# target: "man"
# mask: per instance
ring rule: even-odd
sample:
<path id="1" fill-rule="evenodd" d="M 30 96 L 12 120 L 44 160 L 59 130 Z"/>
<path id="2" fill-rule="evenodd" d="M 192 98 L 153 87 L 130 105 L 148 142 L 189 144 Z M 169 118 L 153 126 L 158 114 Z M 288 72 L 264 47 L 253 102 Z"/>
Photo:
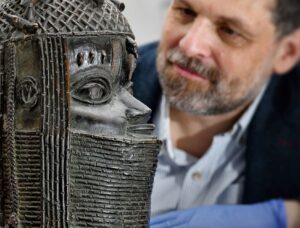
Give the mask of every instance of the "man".
<path id="1" fill-rule="evenodd" d="M 140 50 L 140 62 L 134 76 L 134 94 L 154 110 L 153 120 L 158 128 L 157 134 L 164 142 L 159 158 L 152 196 L 152 216 L 175 210 L 179 210 L 153 220 L 151 225 L 158 227 L 299 227 L 300 204 L 296 201 L 300 198 L 300 182 L 296 177 L 299 172 L 300 153 L 298 139 L 300 131 L 299 124 L 299 68 L 297 64 L 300 54 L 300 4 L 297 0 L 173 0 L 167 16 L 160 43 L 148 45 Z M 218 206 L 198 207 L 203 205 L 222 204 L 241 204 L 243 203 L 258 203 L 254 205 Z M 157 64 L 156 73 L 155 59 Z"/>

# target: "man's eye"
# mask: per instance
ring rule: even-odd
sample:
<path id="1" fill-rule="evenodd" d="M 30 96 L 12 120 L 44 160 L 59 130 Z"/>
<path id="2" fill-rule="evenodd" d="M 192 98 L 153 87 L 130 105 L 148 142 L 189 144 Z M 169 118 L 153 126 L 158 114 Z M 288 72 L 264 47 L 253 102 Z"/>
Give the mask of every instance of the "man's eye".
<path id="1" fill-rule="evenodd" d="M 237 46 L 241 46 L 245 43 L 246 39 L 237 31 L 236 30 L 231 28 L 232 27 L 225 26 L 221 26 L 219 29 L 219 34 L 223 41 L 224 40 L 226 43 Z"/>
<path id="2" fill-rule="evenodd" d="M 224 27 L 226 26 L 220 28 L 221 32 L 223 32 L 223 33 L 228 35 L 231 36 L 239 36 L 239 33 L 238 33 L 234 30 L 229 27 Z"/>
<path id="3" fill-rule="evenodd" d="M 195 11 L 194 11 L 191 9 L 187 7 L 180 7 L 182 6 L 175 7 L 174 5 L 173 11 L 174 9 L 174 14 L 172 15 L 176 16 L 174 17 L 181 21 L 186 22 L 193 20 L 193 19 L 196 15 Z"/>
<path id="4" fill-rule="evenodd" d="M 82 83 L 82 82 L 77 83 L 72 90 L 71 94 L 73 98 L 82 102 L 92 104 L 101 104 L 106 102 L 111 99 L 112 94 L 112 90 L 109 82 L 104 78 L 96 78 L 98 79 L 94 79 L 91 81 Z"/>
<path id="5" fill-rule="evenodd" d="M 191 16 L 192 17 L 196 15 L 196 13 L 192 10 L 188 8 L 178 8 L 178 9 L 183 16 Z"/>

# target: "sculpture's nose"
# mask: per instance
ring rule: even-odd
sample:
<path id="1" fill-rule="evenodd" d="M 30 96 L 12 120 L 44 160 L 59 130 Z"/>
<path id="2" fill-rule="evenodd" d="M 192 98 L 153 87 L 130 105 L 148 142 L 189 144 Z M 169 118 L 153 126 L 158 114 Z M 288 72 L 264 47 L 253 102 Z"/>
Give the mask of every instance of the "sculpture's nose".
<path id="1" fill-rule="evenodd" d="M 142 124 L 147 123 L 147 122 L 150 118 L 151 110 L 144 104 L 132 96 L 130 93 L 126 92 L 127 93 L 124 98 L 123 101 L 123 102 L 126 107 L 126 116 L 130 124 Z"/>
<path id="2" fill-rule="evenodd" d="M 128 119 L 130 124 L 142 124 L 147 123 L 150 118 L 150 115 L 151 111 L 148 107 L 146 111 L 146 109 L 143 110 L 139 109 L 129 109 L 126 113 L 126 115 Z"/>

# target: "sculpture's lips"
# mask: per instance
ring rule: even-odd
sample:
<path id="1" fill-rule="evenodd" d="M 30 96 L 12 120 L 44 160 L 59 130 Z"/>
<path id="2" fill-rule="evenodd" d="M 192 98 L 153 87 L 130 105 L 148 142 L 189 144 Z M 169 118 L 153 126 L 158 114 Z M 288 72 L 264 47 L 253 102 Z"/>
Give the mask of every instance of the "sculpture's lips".
<path id="1" fill-rule="evenodd" d="M 132 125 L 128 126 L 127 131 L 128 134 L 134 135 L 137 136 L 135 135 L 147 136 L 152 135 L 153 131 L 155 127 L 153 124 L 134 124 L 136 125 Z"/>

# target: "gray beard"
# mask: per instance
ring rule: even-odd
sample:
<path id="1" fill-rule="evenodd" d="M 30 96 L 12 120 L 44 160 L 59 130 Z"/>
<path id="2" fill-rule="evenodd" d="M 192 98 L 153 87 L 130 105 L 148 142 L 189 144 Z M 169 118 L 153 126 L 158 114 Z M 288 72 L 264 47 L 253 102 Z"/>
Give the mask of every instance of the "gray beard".
<path id="1" fill-rule="evenodd" d="M 253 87 L 256 89 L 250 91 L 244 96 L 237 100 L 232 100 L 232 92 L 229 86 L 223 84 L 219 76 L 214 76 L 214 77 L 208 90 L 204 91 L 201 87 L 197 87 L 197 82 L 193 82 L 185 78 L 175 75 L 168 75 L 166 72 L 166 67 L 167 61 L 162 53 L 158 53 L 157 66 L 159 74 L 159 79 L 163 92 L 166 96 L 171 106 L 181 111 L 190 113 L 196 116 L 201 115 L 215 115 L 224 114 L 234 110 L 244 104 L 250 103 L 255 97 L 259 92 L 260 87 Z M 203 71 L 208 71 L 207 69 L 203 69 Z M 195 66 L 195 62 L 191 61 L 194 64 Z"/>
<path id="2" fill-rule="evenodd" d="M 187 89 L 184 82 L 182 82 L 180 87 L 174 88 L 175 82 L 173 85 L 160 79 L 161 84 L 164 92 L 171 106 L 181 111 L 190 113 L 195 116 L 218 115 L 227 113 L 234 110 L 242 105 L 247 102 L 249 102 L 249 98 L 245 97 L 242 99 L 230 103 L 226 101 L 225 94 L 223 96 L 216 91 L 212 91 L 201 93 L 196 91 L 188 94 L 184 94 Z"/>

